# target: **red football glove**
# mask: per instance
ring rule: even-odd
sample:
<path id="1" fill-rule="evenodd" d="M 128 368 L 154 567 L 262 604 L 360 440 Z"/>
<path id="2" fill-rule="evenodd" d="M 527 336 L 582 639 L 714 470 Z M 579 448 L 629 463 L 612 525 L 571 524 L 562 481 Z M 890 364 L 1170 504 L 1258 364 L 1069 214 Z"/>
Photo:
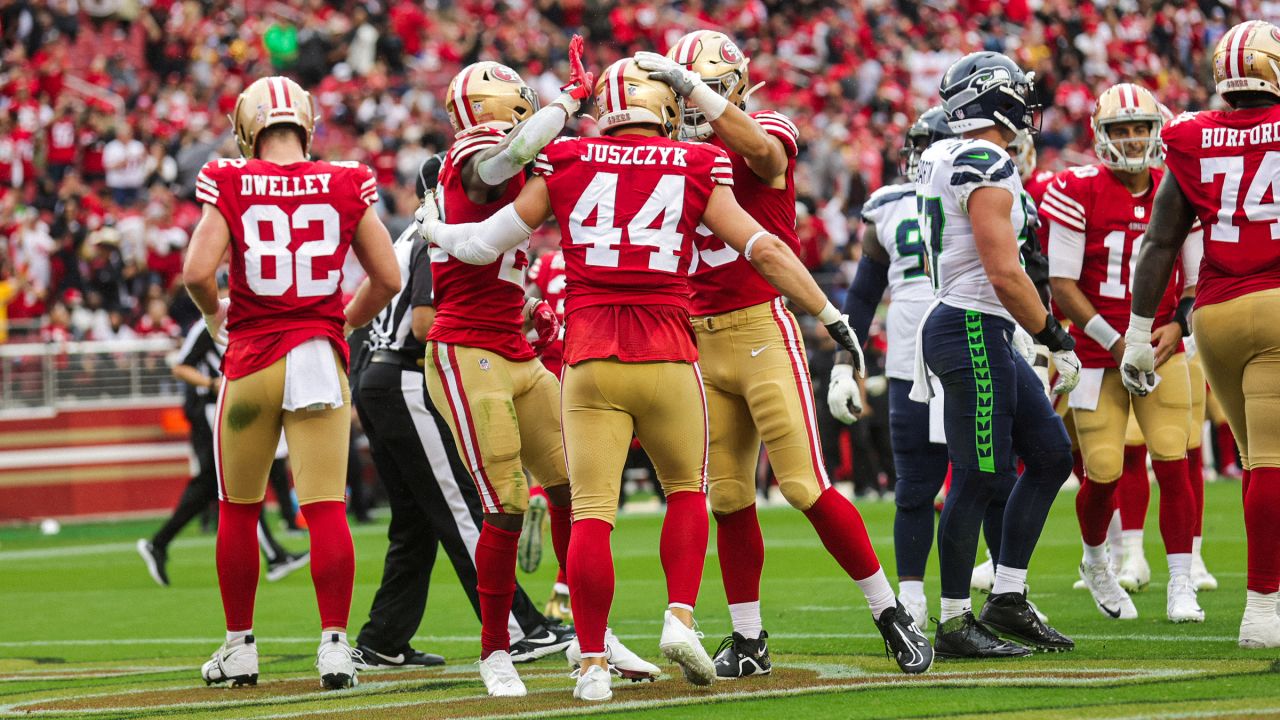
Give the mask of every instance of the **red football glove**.
<path id="1" fill-rule="evenodd" d="M 562 323 L 550 305 L 544 300 L 537 303 L 532 312 L 533 328 L 538 338 L 533 343 L 534 350 L 540 354 L 548 348 L 553 342 L 559 338 Z"/>
<path id="2" fill-rule="evenodd" d="M 595 75 L 586 71 L 582 63 L 581 57 L 584 47 L 584 41 L 581 35 L 575 34 L 569 45 L 569 54 L 570 72 L 569 81 L 559 89 L 581 102 L 588 99 L 594 91 Z"/>

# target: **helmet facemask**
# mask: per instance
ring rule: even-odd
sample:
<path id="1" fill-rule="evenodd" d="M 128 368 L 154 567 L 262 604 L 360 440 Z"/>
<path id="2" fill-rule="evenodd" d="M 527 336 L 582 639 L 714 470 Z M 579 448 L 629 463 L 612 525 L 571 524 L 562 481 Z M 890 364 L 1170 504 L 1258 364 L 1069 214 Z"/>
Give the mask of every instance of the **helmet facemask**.
<path id="1" fill-rule="evenodd" d="M 1158 115 L 1133 115 L 1095 122 L 1094 126 L 1095 138 L 1095 151 L 1102 163 L 1110 169 L 1130 173 L 1143 171 L 1160 162 L 1164 156 L 1164 147 L 1160 137 L 1160 131 L 1163 125 L 1163 118 Z M 1111 135 L 1111 127 L 1133 123 L 1146 123 L 1149 127 L 1146 135 L 1114 139 Z M 1140 153 L 1136 152 L 1131 155 L 1129 150 L 1140 149 Z"/>
<path id="2" fill-rule="evenodd" d="M 679 98 L 682 117 L 682 126 L 680 132 L 680 140 L 702 140 L 712 135 L 714 131 L 702 110 L 691 104 L 688 98 Z M 731 94 L 742 82 L 742 75 L 736 71 L 731 71 L 722 76 L 708 79 L 704 77 L 703 82 L 713 91 L 732 102 Z"/>

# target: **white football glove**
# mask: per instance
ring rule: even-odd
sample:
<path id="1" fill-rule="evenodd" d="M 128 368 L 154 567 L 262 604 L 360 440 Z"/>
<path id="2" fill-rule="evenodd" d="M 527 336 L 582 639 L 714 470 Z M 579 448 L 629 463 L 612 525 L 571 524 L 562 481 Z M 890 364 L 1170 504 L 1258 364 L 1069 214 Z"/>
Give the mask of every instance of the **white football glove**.
<path id="1" fill-rule="evenodd" d="M 838 364 L 832 367 L 827 396 L 827 400 L 832 416 L 844 424 L 849 425 L 856 422 L 863 409 L 861 392 L 855 379 L 852 365 L 846 364 Z"/>
<path id="2" fill-rule="evenodd" d="M 1058 374 L 1057 379 L 1052 389 L 1052 393 L 1056 395 L 1063 395 L 1071 392 L 1079 384 L 1081 364 L 1073 350 L 1063 350 L 1052 353 L 1052 362 Z"/>
<path id="3" fill-rule="evenodd" d="M 230 298 L 224 298 L 219 300 L 218 309 L 212 314 L 202 316 L 211 337 L 217 345 L 226 346 L 228 343 L 228 335 L 226 327 L 227 315 L 230 303 Z"/>
<path id="4" fill-rule="evenodd" d="M 423 201 L 414 214 L 420 236 L 429 242 L 434 242 L 434 231 L 440 223 L 440 213 L 437 204 L 434 190 L 428 190 L 425 194 Z"/>
<path id="5" fill-rule="evenodd" d="M 1154 349 L 1150 342 L 1150 334 L 1146 333 L 1145 341 L 1142 337 L 1143 332 L 1131 333 L 1137 336 L 1131 339 L 1130 333 L 1126 333 L 1126 345 L 1121 364 L 1121 379 L 1126 389 L 1133 395 L 1145 396 L 1153 390 L 1158 380 L 1155 370 L 1155 356 Z"/>
<path id="6" fill-rule="evenodd" d="M 686 98 L 690 96 L 698 85 L 704 84 L 701 76 L 666 57 L 657 53 L 641 51 L 635 54 L 634 59 L 636 63 L 642 70 L 649 71 L 649 78 L 663 82 L 670 86 L 679 96 Z"/>
<path id="7" fill-rule="evenodd" d="M 1034 339 L 1019 325 L 1015 325 L 1014 330 L 1011 340 L 1011 345 L 1016 352 L 1030 365 L 1034 366 L 1034 362 L 1036 355 Z"/>

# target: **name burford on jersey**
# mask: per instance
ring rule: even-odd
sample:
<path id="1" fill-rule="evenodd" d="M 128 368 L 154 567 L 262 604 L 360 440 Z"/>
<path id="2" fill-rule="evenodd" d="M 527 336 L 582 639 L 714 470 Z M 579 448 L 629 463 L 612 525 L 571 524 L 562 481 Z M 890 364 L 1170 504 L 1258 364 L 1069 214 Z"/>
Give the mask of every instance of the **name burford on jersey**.
<path id="1" fill-rule="evenodd" d="M 931 272 L 938 300 L 952 307 L 990 314 L 1012 320 L 992 288 L 978 254 L 968 213 L 968 199 L 974 191 L 983 187 L 994 187 L 1006 190 L 1012 195 L 1011 221 L 1019 244 L 1026 242 L 1034 227 L 1034 218 L 1023 199 L 1024 193 L 1015 164 L 1004 149 L 986 140 L 955 138 L 936 143 L 923 152 L 917 184 L 917 212 L 920 231 L 929 253 Z"/>
<path id="2" fill-rule="evenodd" d="M 864 204 L 861 213 L 863 221 L 875 227 L 877 238 L 889 257 L 888 289 L 892 299 L 887 312 L 885 325 L 888 338 L 886 358 L 886 373 L 888 377 L 906 380 L 912 379 L 917 327 L 935 296 L 928 275 L 928 253 L 919 231 L 915 185 L 909 183 L 884 186 L 874 192 Z"/>

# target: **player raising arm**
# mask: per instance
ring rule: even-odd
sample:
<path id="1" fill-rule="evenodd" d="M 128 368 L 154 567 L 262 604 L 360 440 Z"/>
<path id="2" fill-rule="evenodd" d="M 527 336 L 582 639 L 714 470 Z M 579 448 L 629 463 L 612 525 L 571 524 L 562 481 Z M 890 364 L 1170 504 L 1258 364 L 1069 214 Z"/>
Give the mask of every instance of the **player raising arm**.
<path id="1" fill-rule="evenodd" d="M 1156 389 L 1157 354 L 1152 345 L 1154 323 L 1180 251 L 1196 218 L 1204 227 L 1204 250 L 1192 324 L 1196 344 L 1210 387 L 1220 401 L 1238 445 L 1244 470 L 1243 497 L 1248 550 L 1247 598 L 1238 638 L 1241 648 L 1280 647 L 1280 619 L 1277 615 L 1277 590 L 1280 585 L 1280 528 L 1273 519 L 1280 497 L 1280 376 L 1275 369 L 1280 360 L 1280 267 L 1275 188 L 1280 169 L 1280 28 L 1266 22 L 1250 21 L 1235 26 L 1222 37 L 1212 56 L 1216 89 L 1231 109 L 1179 115 L 1163 132 L 1168 171 L 1159 188 L 1135 270 L 1132 307 L 1121 366 L 1122 379 L 1131 392 L 1142 397 Z"/>
<path id="2" fill-rule="evenodd" d="M 354 553 L 344 505 L 350 416 L 346 366 L 350 360 L 343 330 L 368 324 L 400 289 L 399 271 L 390 238 L 376 212 L 377 184 L 370 169 L 360 164 L 310 161 L 307 155 L 315 124 L 310 95 L 287 77 L 258 79 L 240 95 L 231 119 L 244 159 L 210 161 L 197 176 L 196 197 L 206 206 L 187 251 L 182 279 L 215 338 L 228 338 L 214 428 L 219 496 L 217 568 L 226 620 L 226 642 L 201 669 L 207 683 L 257 684 L 258 656 L 252 628 L 258 566 L 256 526 L 270 468 L 282 428 L 288 442 L 299 504 L 310 528 L 312 573 L 323 631 L 316 664 L 325 688 L 354 686 L 356 671 L 346 633 L 354 576 Z M 370 279 L 344 309 L 341 305 L 341 267 L 350 247 Z M 214 273 L 230 249 L 230 302 L 218 300 Z"/>

